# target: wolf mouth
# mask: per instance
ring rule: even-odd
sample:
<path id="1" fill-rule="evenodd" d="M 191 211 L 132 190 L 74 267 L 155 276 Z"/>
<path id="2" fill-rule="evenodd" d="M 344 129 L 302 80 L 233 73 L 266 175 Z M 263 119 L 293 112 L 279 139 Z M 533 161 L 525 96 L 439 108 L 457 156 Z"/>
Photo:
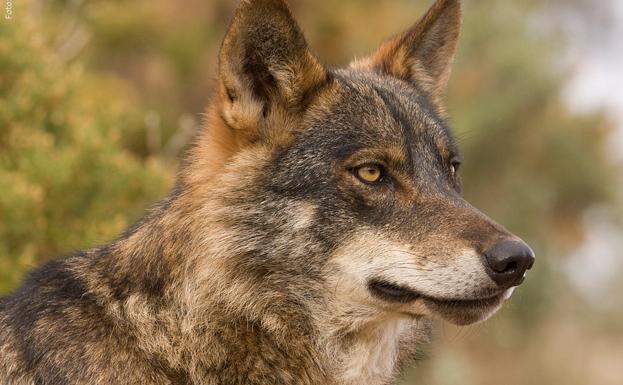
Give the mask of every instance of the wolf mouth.
<path id="1" fill-rule="evenodd" d="M 368 288 L 372 295 L 378 298 L 386 301 L 404 304 L 420 299 L 444 308 L 454 308 L 458 310 L 462 308 L 486 308 L 495 306 L 508 296 L 507 291 L 486 297 L 470 299 L 447 299 L 428 296 L 419 293 L 408 287 L 377 279 L 371 279 L 368 284 Z"/>
<path id="2" fill-rule="evenodd" d="M 459 309 L 464 308 L 486 308 L 494 306 L 498 304 L 502 298 L 502 294 L 497 294 L 497 295 L 490 297 L 471 299 L 464 300 L 464 299 L 459 300 L 453 299 L 440 299 L 428 297 L 421 297 L 429 302 L 435 303 L 438 306 L 443 306 L 443 307 Z"/>
<path id="3" fill-rule="evenodd" d="M 377 279 L 373 279 L 368 282 L 368 288 L 372 295 L 378 298 L 389 302 L 404 303 L 412 302 L 422 297 L 419 293 L 405 286 L 395 284 L 385 281 Z"/>

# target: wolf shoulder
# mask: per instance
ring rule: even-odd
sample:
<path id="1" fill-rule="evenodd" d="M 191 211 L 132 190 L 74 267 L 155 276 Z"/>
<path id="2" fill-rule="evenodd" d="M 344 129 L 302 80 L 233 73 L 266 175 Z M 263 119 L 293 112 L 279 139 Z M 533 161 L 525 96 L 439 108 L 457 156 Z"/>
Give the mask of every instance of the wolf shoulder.
<path id="1" fill-rule="evenodd" d="M 132 337 L 125 333 L 106 311 L 107 298 L 93 295 L 92 285 L 94 277 L 81 276 L 80 272 L 94 257 L 79 253 L 72 256 L 49 262 L 31 272 L 18 290 L 8 296 L 0 298 L 0 385 L 69 384 L 105 384 L 118 383 L 165 384 L 170 382 L 157 380 L 153 368 L 148 368 L 132 349 Z"/>

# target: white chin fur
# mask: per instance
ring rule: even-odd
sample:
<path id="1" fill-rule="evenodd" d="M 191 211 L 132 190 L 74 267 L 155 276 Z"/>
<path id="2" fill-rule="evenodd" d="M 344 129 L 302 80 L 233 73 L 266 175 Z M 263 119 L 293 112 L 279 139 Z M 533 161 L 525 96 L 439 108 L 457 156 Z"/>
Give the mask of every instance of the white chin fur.
<path id="1" fill-rule="evenodd" d="M 504 300 L 508 300 L 512 295 L 515 289 L 515 287 L 512 287 L 508 289 L 503 293 L 503 298 Z"/>

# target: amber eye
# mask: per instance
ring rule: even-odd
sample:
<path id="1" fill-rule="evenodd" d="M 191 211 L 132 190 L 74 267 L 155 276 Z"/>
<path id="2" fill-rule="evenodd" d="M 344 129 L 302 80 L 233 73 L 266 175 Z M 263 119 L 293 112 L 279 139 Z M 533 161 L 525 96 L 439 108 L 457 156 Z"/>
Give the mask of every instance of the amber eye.
<path id="1" fill-rule="evenodd" d="M 374 164 L 370 164 L 362 166 L 355 169 L 355 174 L 362 182 L 370 184 L 374 183 L 378 183 L 383 181 L 384 174 L 382 166 Z"/>
<path id="2" fill-rule="evenodd" d="M 461 164 L 461 162 L 457 160 L 453 160 L 451 163 L 450 170 L 451 174 L 453 177 L 456 176 L 457 173 Z"/>

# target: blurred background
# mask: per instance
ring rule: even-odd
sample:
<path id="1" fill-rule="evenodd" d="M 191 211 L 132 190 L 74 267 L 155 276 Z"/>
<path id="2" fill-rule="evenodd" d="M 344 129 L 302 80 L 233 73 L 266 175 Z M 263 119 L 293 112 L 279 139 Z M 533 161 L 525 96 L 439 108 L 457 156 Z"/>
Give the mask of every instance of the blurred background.
<path id="1" fill-rule="evenodd" d="M 550 384 L 623 385 L 623 74 L 623 1 L 605 0 L 464 0 L 464 27 L 448 97 L 450 119 L 464 151 L 463 176 L 467 199 L 533 245 L 538 257 L 536 268 L 504 309 L 484 324 L 463 328 L 440 325 L 428 360 L 406 374 L 404 384 L 449 385 Z M 202 113 L 210 99 L 219 44 L 237 2 L 230 0 L 132 0 L 77 0 L 67 1 L 3 0 L 0 22 L 0 295 L 16 288 L 25 271 L 53 256 L 107 242 L 138 218 L 172 186 L 179 156 L 202 121 Z M 289 0 L 313 48 L 327 64 L 337 66 L 373 50 L 384 39 L 411 25 L 433 0 Z"/>

